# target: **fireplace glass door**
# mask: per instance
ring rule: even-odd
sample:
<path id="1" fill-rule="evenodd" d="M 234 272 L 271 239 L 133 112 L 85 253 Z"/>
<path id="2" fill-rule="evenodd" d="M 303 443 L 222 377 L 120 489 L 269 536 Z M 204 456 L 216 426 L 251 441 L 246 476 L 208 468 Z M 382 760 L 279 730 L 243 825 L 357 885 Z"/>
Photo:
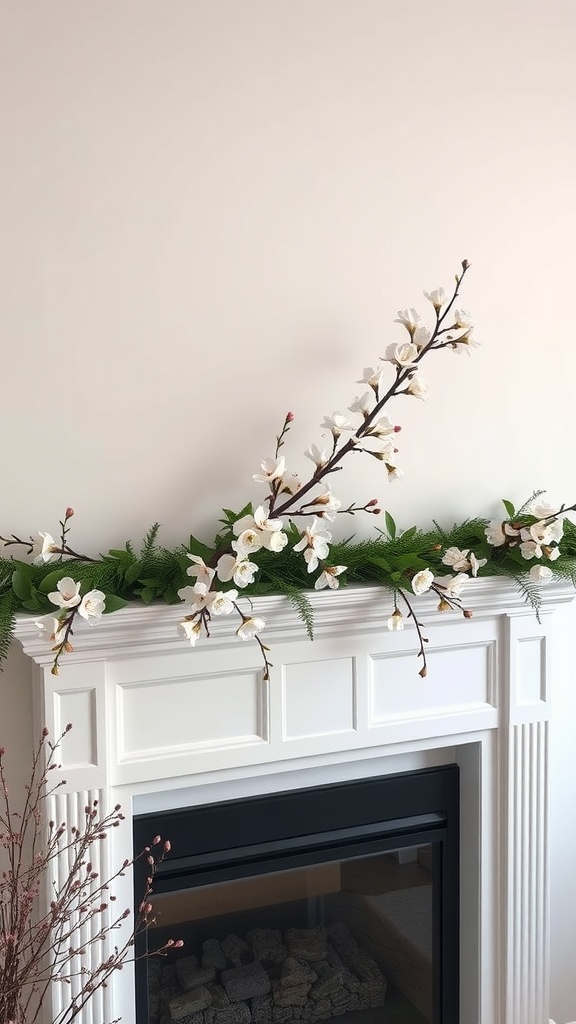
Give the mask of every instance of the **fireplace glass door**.
<path id="1" fill-rule="evenodd" d="M 137 833 L 147 825 L 171 839 L 176 856 L 164 862 L 158 876 L 153 904 L 158 923 L 146 937 L 149 951 L 171 938 L 183 938 L 185 945 L 170 956 L 142 961 L 137 974 L 137 1024 L 312 1024 L 339 1018 L 343 1024 L 457 1024 L 458 950 L 457 769 L 449 768 L 361 782 L 197 808 L 171 814 L 172 821 L 138 820 Z M 437 792 L 429 804 L 411 800 L 416 781 Z M 402 792 L 393 796 L 394 779 Z"/>

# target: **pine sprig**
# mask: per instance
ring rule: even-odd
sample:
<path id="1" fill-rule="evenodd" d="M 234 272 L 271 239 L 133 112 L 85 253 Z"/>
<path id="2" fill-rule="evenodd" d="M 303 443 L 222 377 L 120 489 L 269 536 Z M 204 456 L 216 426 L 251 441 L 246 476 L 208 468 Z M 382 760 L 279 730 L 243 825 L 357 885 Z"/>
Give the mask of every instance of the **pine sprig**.
<path id="1" fill-rule="evenodd" d="M 156 541 L 160 528 L 160 524 L 156 522 L 151 526 L 143 540 L 140 557 L 142 561 L 146 562 L 153 558 L 157 551 L 158 550 Z"/>
<path id="2" fill-rule="evenodd" d="M 283 580 L 276 580 L 276 588 L 278 592 L 284 595 L 296 610 L 305 626 L 308 638 L 312 641 L 314 638 L 314 619 L 313 610 L 309 598 L 306 593 L 296 587 L 288 584 Z"/>
<path id="3" fill-rule="evenodd" d="M 15 626 L 15 616 L 18 606 L 18 601 L 11 590 L 0 595 L 0 665 L 7 658 Z"/>

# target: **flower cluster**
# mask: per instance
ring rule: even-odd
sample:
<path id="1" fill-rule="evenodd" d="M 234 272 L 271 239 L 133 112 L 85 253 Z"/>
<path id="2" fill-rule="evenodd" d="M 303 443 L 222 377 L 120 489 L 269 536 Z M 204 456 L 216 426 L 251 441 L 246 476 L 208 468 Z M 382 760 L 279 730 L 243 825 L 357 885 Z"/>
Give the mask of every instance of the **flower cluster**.
<path id="1" fill-rule="evenodd" d="M 286 593 L 300 609 L 310 631 L 310 606 L 305 590 L 336 589 L 351 582 L 379 582 L 393 590 L 393 609 L 387 625 L 392 630 L 404 629 L 404 615 L 413 620 L 420 640 L 421 674 L 426 675 L 425 638 L 412 606 L 413 599 L 432 592 L 438 597 L 438 611 L 459 610 L 468 618 L 472 613 L 462 605 L 462 588 L 481 571 L 507 574 L 522 582 L 530 599 L 536 602 L 535 587 L 552 579 L 553 572 L 565 572 L 576 551 L 572 534 L 567 539 L 561 517 L 571 508 L 556 510 L 535 500 L 517 511 L 506 501 L 507 519 L 500 522 L 473 521 L 448 533 L 438 530 L 424 534 L 415 527 L 399 535 L 389 513 L 384 516 L 388 532 L 370 546 L 334 543 L 331 526 L 339 515 L 381 514 L 377 497 L 343 506 L 330 483 L 350 455 L 366 455 L 380 464 L 388 482 L 402 477 L 397 444 L 401 426 L 388 412 L 391 401 L 427 398 L 428 388 L 420 367 L 436 351 L 468 352 L 477 347 L 472 316 L 456 302 L 469 264 L 464 260 L 450 295 L 442 287 L 424 293 L 431 312 L 428 322 L 412 307 L 399 311 L 396 320 L 404 336 L 387 344 L 379 361 L 365 368 L 356 383 L 363 386 L 345 411 L 337 410 L 322 419 L 323 442 L 308 445 L 303 456 L 313 464 L 308 476 L 302 477 L 288 465 L 283 449 L 295 415 L 286 415 L 272 455 L 263 459 L 253 477 L 254 485 L 265 490 L 264 497 L 238 511 L 224 510 L 223 526 L 210 547 L 191 536 L 189 544 L 171 552 L 156 547 L 157 525 L 152 528 L 138 556 L 130 543 L 97 560 L 71 549 L 68 535 L 73 509 L 68 508 L 60 524 L 60 539 L 44 532 L 27 542 L 14 535 L 2 539 L 6 545 L 27 545 L 33 564 L 0 557 L 0 603 L 5 600 L 8 616 L 18 609 L 49 615 L 38 624 L 54 651 L 53 672 L 58 673 L 60 655 L 72 650 L 72 632 L 81 621 L 91 624 L 135 598 L 147 603 L 160 599 L 185 606 L 177 627 L 179 635 L 193 646 L 210 633 L 212 619 L 237 615 L 235 633 L 240 640 L 254 639 L 261 648 L 265 678 L 269 677 L 268 649 L 260 639 L 265 621 L 242 607 L 243 598 L 274 591 Z M 0 634 L 0 657 L 6 648 L 7 634 Z"/>

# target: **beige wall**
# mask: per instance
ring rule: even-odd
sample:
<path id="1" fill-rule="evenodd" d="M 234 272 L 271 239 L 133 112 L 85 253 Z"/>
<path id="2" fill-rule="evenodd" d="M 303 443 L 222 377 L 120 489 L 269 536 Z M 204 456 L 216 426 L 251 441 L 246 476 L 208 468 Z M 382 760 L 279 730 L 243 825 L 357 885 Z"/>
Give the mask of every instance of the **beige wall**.
<path id="1" fill-rule="evenodd" d="M 446 353 L 429 366 L 430 399 L 400 408 L 402 483 L 388 486 L 372 459 L 338 478 L 337 492 L 347 501 L 378 495 L 403 525 L 496 512 L 500 496 L 521 500 L 536 486 L 549 488 L 551 500 L 576 499 L 570 447 L 574 434 L 573 380 L 576 372 L 572 303 L 576 229 L 576 6 L 572 0 L 210 0 L 0 0 L 0 166 L 3 490 L 0 532 L 53 530 L 66 505 L 75 506 L 74 541 L 93 552 L 141 535 L 155 518 L 164 523 L 167 543 L 185 539 L 191 528 L 210 538 L 221 505 L 238 506 L 257 494 L 250 477 L 271 447 L 285 411 L 295 411 L 289 465 L 303 470 L 302 449 L 320 438 L 319 421 L 360 393 L 355 381 L 398 334 L 392 320 L 401 306 L 421 304 L 421 290 L 449 283 L 463 256 L 473 263 L 464 301 L 476 314 L 483 346 L 470 361 Z M 576 986 L 563 967 L 574 959 L 576 894 L 561 893 L 554 906 L 556 927 L 573 945 L 558 950 L 554 1014 L 559 1021 L 576 1015 Z M 22 726 L 15 672 L 0 680 L 3 728 L 13 715 Z M 556 748 L 574 759 L 562 714 Z M 567 825 L 559 819 L 555 850 L 568 850 Z"/>

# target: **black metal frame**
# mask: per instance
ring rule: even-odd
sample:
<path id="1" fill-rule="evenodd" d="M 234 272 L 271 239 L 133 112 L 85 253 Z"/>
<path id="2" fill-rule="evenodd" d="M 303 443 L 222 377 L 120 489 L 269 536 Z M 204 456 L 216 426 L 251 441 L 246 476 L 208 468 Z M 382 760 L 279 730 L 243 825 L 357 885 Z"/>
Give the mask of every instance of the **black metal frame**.
<path id="1" fill-rule="evenodd" d="M 134 817 L 134 850 L 142 849 L 156 833 L 170 838 L 173 852 L 157 871 L 154 888 L 157 894 L 238 878 L 431 843 L 433 851 L 433 954 L 434 1024 L 459 1024 L 459 768 L 453 765 L 225 802 Z M 148 1023 L 146 976 L 137 970 L 137 1022 Z M 135 891 L 137 903 L 141 897 L 146 863 L 135 866 Z"/>

